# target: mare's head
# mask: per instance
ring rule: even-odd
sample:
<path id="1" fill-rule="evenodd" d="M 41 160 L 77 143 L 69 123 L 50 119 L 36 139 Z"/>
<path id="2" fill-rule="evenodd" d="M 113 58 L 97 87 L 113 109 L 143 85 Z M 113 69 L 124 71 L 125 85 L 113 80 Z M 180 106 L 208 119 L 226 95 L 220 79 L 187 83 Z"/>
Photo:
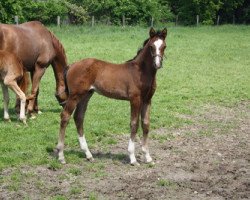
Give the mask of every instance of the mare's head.
<path id="1" fill-rule="evenodd" d="M 151 28 L 149 32 L 150 39 L 149 37 L 148 42 L 148 44 L 151 57 L 152 55 L 153 62 L 153 66 L 156 68 L 154 69 L 158 69 L 162 67 L 163 58 L 164 54 L 164 51 L 166 47 L 165 39 L 167 35 L 167 29 L 165 28 L 161 31 L 155 31 L 154 28 Z"/>

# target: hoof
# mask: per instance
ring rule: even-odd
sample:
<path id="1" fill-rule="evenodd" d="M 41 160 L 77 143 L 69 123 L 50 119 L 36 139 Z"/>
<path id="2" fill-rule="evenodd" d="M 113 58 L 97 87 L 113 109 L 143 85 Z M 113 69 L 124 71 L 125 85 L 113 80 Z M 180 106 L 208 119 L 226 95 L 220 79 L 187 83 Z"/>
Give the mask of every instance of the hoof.
<path id="1" fill-rule="evenodd" d="M 59 153 L 59 151 L 56 147 L 53 151 L 53 155 L 54 157 L 58 157 Z"/>
<path id="2" fill-rule="evenodd" d="M 24 124 L 27 125 L 26 118 L 20 119 L 22 118 L 18 119 Z"/>
<path id="3" fill-rule="evenodd" d="M 66 163 L 65 159 L 59 159 L 59 162 L 62 164 L 66 164 Z"/>
<path id="4" fill-rule="evenodd" d="M 4 121 L 7 122 L 11 122 L 11 119 L 9 118 L 5 118 Z"/>
<path id="5" fill-rule="evenodd" d="M 37 113 L 38 115 L 42 114 L 42 113 L 39 109 Z"/>
<path id="6" fill-rule="evenodd" d="M 140 166 L 140 165 L 137 161 L 130 164 L 133 166 Z"/>
<path id="7" fill-rule="evenodd" d="M 90 162 L 94 162 L 95 161 L 93 157 L 90 157 L 86 159 Z"/>
<path id="8" fill-rule="evenodd" d="M 33 119 L 31 120 L 36 119 L 36 115 L 32 113 L 30 117 L 30 119 Z"/>
<path id="9" fill-rule="evenodd" d="M 148 165 L 153 166 L 155 165 L 155 162 L 153 161 L 149 161 L 151 162 L 146 162 Z"/>

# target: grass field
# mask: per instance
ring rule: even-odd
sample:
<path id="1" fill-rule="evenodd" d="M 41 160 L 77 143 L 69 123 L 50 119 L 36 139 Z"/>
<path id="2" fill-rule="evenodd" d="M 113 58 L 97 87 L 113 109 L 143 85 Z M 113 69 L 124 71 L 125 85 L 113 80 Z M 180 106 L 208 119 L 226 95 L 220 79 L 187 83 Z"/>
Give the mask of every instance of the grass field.
<path id="1" fill-rule="evenodd" d="M 219 27 L 172 27 L 168 29 L 166 58 L 162 69 L 157 72 L 157 90 L 153 99 L 151 117 L 151 129 L 163 127 L 178 127 L 190 122 L 177 116 L 184 114 L 192 114 L 193 109 L 207 103 L 220 104 L 231 106 L 240 101 L 250 99 L 250 42 L 250 26 L 223 26 Z M 23 164 L 36 165 L 48 164 L 53 160 L 47 152 L 54 147 L 58 137 L 59 117 L 61 109 L 54 96 L 55 88 L 55 83 L 51 67 L 50 66 L 42 80 L 39 98 L 39 105 L 43 114 L 38 116 L 35 120 L 28 120 L 28 127 L 18 122 L 14 113 L 14 95 L 12 94 L 10 106 L 11 110 L 12 123 L 5 123 L 2 119 L 0 123 L 0 169 L 12 166 L 18 166 Z M 115 27 L 65 27 L 61 28 L 51 27 L 50 29 L 55 33 L 65 47 L 69 63 L 88 57 L 94 57 L 116 63 L 121 63 L 133 57 L 148 35 L 148 28 L 130 27 L 125 28 Z M 117 101 L 100 96 L 96 94 L 91 99 L 87 113 L 85 127 L 86 136 L 91 146 L 96 145 L 101 146 L 117 142 L 112 138 L 113 134 L 129 133 L 129 103 L 125 101 Z M 71 149 L 78 149 L 77 134 L 72 120 L 67 129 L 66 146 Z M 71 155 L 66 155 L 69 162 L 80 162 L 82 160 Z M 0 118 L 3 119 L 3 105 L 0 114 Z"/>
<path id="2" fill-rule="evenodd" d="M 168 31 L 166 57 L 163 68 L 158 71 L 157 78 L 158 87 L 152 102 L 151 123 L 151 129 L 156 129 L 164 127 L 175 128 L 184 126 L 193 122 L 178 116 L 187 114 L 191 116 L 194 110 L 208 103 L 230 107 L 242 101 L 249 101 L 250 97 L 250 26 L 221 26 L 219 27 L 170 27 Z M 52 69 L 50 66 L 42 79 L 40 88 L 39 103 L 40 108 L 43 113 L 33 120 L 28 120 L 28 127 L 18 122 L 13 109 L 15 96 L 12 92 L 10 105 L 12 123 L 3 122 L 3 106 L 0 107 L 0 170 L 12 167 L 46 165 L 52 167 L 60 167 L 56 159 L 49 155 L 57 142 L 61 108 L 54 97 L 55 85 Z M 65 48 L 69 63 L 88 57 L 93 57 L 116 63 L 120 63 L 132 58 L 148 35 L 148 29 L 140 27 L 105 27 L 85 27 L 49 27 L 61 41 Z M 86 116 L 85 131 L 90 148 L 94 147 L 109 148 L 109 144 L 113 144 L 117 142 L 115 135 L 120 134 L 129 134 L 129 114 L 130 110 L 128 102 L 109 99 L 95 94 L 90 101 Z M 79 157 L 80 151 L 78 145 L 76 130 L 72 119 L 67 129 L 66 140 L 66 159 L 68 163 L 79 164 L 86 161 Z"/>

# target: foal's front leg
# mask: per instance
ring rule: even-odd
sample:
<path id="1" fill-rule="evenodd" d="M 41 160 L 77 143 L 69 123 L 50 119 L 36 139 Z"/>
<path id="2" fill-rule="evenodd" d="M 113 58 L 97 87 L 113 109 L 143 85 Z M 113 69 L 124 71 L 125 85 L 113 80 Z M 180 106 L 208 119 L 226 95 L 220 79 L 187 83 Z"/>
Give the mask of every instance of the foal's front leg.
<path id="1" fill-rule="evenodd" d="M 61 163 L 63 164 L 67 163 L 65 161 L 63 150 L 64 150 L 64 148 L 65 130 L 67 125 L 74 110 L 76 106 L 77 102 L 77 98 L 70 96 L 64 108 L 64 109 L 61 114 L 61 121 L 60 126 L 59 137 L 57 146 L 54 152 L 58 154 L 58 158 Z"/>
<path id="2" fill-rule="evenodd" d="M 142 148 L 142 150 L 145 154 L 146 162 L 154 164 L 154 163 L 149 153 L 148 141 L 148 137 L 150 122 L 150 103 L 147 103 L 143 104 L 141 112 L 141 123 L 143 131 Z"/>
<path id="3" fill-rule="evenodd" d="M 141 105 L 140 102 L 140 98 L 136 98 L 136 99 L 131 100 L 130 105 L 131 103 L 131 121 L 130 123 L 131 133 L 128 148 L 129 155 L 130 159 L 130 163 L 133 165 L 139 165 L 135 157 L 135 139 L 138 128 L 139 114 Z"/>
<path id="4" fill-rule="evenodd" d="M 26 124 L 25 108 L 26 101 L 26 97 L 24 93 L 17 84 L 17 82 L 13 80 L 14 81 L 9 81 L 8 84 L 9 87 L 16 93 L 20 100 L 20 115 L 19 117 L 21 121 L 25 124 Z"/>

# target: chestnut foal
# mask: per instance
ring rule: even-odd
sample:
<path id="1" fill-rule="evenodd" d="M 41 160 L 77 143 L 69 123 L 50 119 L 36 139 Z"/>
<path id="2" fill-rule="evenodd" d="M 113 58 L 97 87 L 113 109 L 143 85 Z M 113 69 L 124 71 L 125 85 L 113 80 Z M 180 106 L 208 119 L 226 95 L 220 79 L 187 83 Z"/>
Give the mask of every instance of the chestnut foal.
<path id="1" fill-rule="evenodd" d="M 61 120 L 58 144 L 55 150 L 61 163 L 65 163 L 64 152 L 63 154 L 65 134 L 65 130 L 69 120 L 74 110 L 74 119 L 79 137 L 80 148 L 85 152 L 87 159 L 92 160 L 93 158 L 86 141 L 83 130 L 83 123 L 84 117 L 89 100 L 95 91 L 100 94 L 111 98 L 130 101 L 131 109 L 131 121 L 130 125 L 131 129 L 131 134 L 128 146 L 128 149 L 131 165 L 139 165 L 135 156 L 135 137 L 137 132 L 139 121 L 139 115 L 141 115 L 141 120 L 143 132 L 142 147 L 142 151 L 145 153 L 146 163 L 154 163 L 149 153 L 148 142 L 148 137 L 150 118 L 149 120 L 151 99 L 156 89 L 156 75 L 157 69 L 161 68 L 162 64 L 165 47 L 166 47 L 165 40 L 167 33 L 167 28 L 157 32 L 151 27 L 149 34 L 150 37 L 144 42 L 143 48 L 139 50 L 134 58 L 122 64 L 114 64 L 91 58 L 85 59 L 75 63 L 70 66 L 66 75 L 67 89 L 69 96 L 67 101 L 61 114 Z"/>
<path id="2" fill-rule="evenodd" d="M 9 52 L 0 50 L 0 82 L 2 86 L 4 102 L 4 119 L 8 121 L 10 120 L 8 110 L 9 98 L 8 87 L 14 91 L 19 98 L 20 100 L 20 115 L 19 117 L 21 121 L 25 124 L 26 124 L 25 110 L 26 98 L 25 93 L 27 89 L 28 85 L 28 78 L 27 73 L 24 72 L 23 66 L 21 60 L 15 55 Z"/>

